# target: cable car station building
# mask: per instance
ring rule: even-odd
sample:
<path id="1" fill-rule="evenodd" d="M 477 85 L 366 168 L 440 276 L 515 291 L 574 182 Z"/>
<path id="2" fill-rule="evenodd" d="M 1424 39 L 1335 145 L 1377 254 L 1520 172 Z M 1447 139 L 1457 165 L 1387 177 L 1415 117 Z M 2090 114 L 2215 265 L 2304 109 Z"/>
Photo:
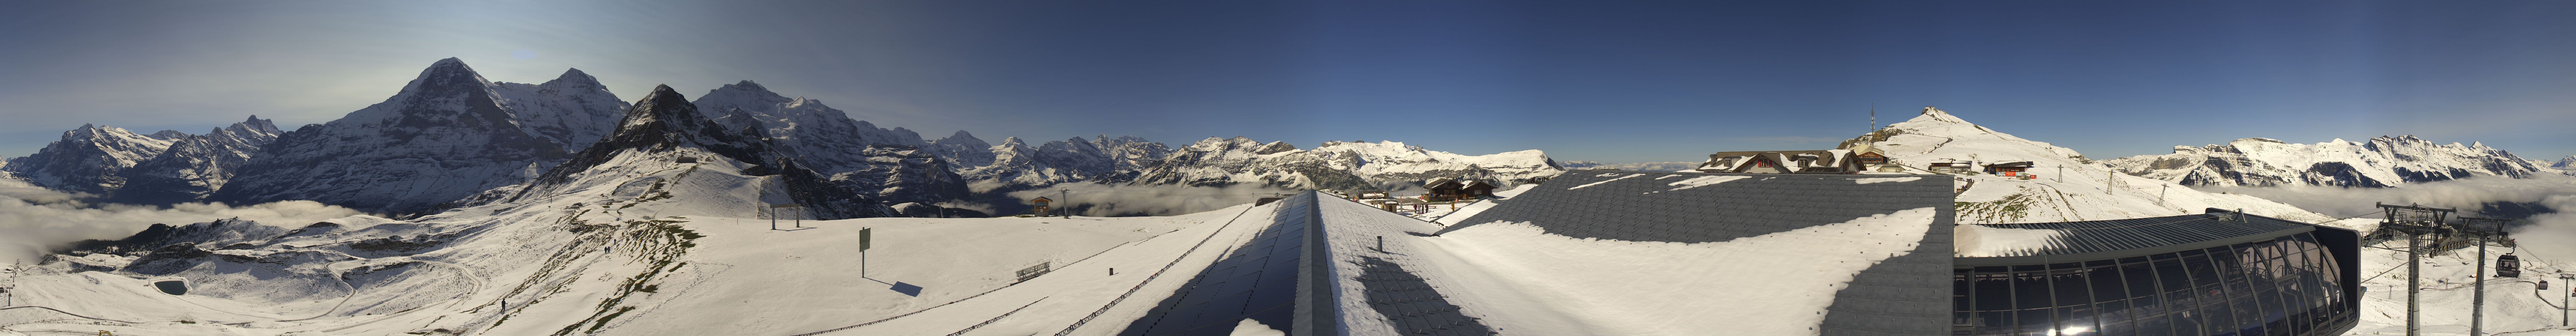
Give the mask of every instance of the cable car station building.
<path id="1" fill-rule="evenodd" d="M 2357 324 L 2358 232 L 2209 208 L 2205 214 L 2097 221 L 1962 226 L 1962 236 L 2020 231 L 2048 234 L 2042 241 L 1979 243 L 2003 248 L 1964 248 L 1954 261 L 1952 335 L 2340 335 Z"/>
<path id="2" fill-rule="evenodd" d="M 2162 336 L 2201 335 L 2339 335 L 2357 324 L 2357 234 L 2351 231 L 2216 209 L 2193 215 L 2097 221 L 2014 224 L 1954 224 L 1955 188 L 1948 175 L 1683 172 L 1583 170 L 1568 172 L 1452 225 L 1426 222 L 1311 191 L 1251 208 L 1203 250 L 1219 252 L 1163 274 L 1178 283 L 1130 288 L 1137 304 L 1095 311 L 1117 335 L 1227 335 L 1239 325 L 1257 324 L 1292 335 L 1576 335 L 1580 334 Z M 1798 162 L 1790 153 L 1746 156 L 1780 161 Z"/>

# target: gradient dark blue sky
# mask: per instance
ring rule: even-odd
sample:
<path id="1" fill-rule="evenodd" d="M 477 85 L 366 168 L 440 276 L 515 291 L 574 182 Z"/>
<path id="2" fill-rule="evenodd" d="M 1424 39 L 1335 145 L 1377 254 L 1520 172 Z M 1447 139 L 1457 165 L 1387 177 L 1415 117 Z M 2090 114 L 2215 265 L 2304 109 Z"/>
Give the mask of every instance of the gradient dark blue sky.
<path id="1" fill-rule="evenodd" d="M 434 59 L 460 57 L 494 81 L 541 82 L 573 67 L 597 76 L 627 100 L 665 82 L 693 96 L 719 85 L 749 78 L 788 95 L 816 98 L 881 126 L 910 128 L 935 138 L 963 128 L 995 143 L 1009 135 L 1037 141 L 1098 134 L 1137 135 L 1179 146 L 1207 136 L 1246 136 L 1310 146 L 1325 140 L 1395 140 L 1468 155 L 1541 148 L 1560 160 L 1697 161 L 1712 151 L 1824 147 L 1865 131 L 1865 111 L 1874 103 L 1888 122 L 1930 104 L 1998 130 L 2073 148 L 2097 158 L 2163 153 L 2170 147 L 2261 136 L 2302 143 L 2410 133 L 2442 142 L 2480 141 L 2535 159 L 2576 153 L 2576 2 L 1976 2 L 1546 3 L 1390 1 L 1342 2 L 1129 1 L 1102 7 L 1061 2 L 926 1 L 902 3 L 272 3 L 21 3 L 0 15 L 0 156 L 25 155 L 81 123 L 199 132 L 256 114 L 291 125 L 324 122 L 387 97 Z"/>

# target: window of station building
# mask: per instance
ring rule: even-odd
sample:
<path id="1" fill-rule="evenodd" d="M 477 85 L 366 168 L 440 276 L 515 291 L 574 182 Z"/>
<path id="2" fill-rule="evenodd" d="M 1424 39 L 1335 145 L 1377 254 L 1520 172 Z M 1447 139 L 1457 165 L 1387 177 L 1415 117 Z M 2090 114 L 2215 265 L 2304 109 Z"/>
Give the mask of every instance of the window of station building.
<path id="1" fill-rule="evenodd" d="M 2012 283 L 2016 310 L 2014 316 L 2019 329 L 2025 332 L 2054 330 L 2055 310 L 2051 300 L 2048 273 L 2045 265 L 2027 265 L 2025 266 L 2013 266 L 2013 278 Z"/>

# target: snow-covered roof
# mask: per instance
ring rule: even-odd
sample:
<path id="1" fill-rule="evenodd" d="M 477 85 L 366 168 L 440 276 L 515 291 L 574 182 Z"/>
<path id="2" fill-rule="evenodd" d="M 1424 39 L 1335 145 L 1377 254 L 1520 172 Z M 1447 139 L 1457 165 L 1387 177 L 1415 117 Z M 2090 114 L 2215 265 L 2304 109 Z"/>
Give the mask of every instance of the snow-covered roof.
<path id="1" fill-rule="evenodd" d="M 2148 255 L 2272 239 L 2316 230 L 2316 225 L 2256 215 L 2240 215 L 2233 211 L 2211 208 L 2203 214 L 2109 220 L 2011 224 L 1964 224 L 1959 231 L 1957 264 L 1978 266 L 1995 265 L 2028 265 L 2113 259 Z"/>
<path id="2" fill-rule="evenodd" d="M 1474 280 L 1481 283 L 1523 283 L 1516 291 L 1586 296 L 1597 308 L 1637 315 L 1635 320 L 1609 321 L 1632 325 L 1574 325 L 1566 334 L 1653 334 L 1668 330 L 1733 330 L 1737 334 L 1948 334 L 1947 296 L 1953 186 L 1948 178 L 1888 178 L 1883 175 L 1760 174 L 1619 171 L 1568 173 L 1442 230 L 1429 242 L 1489 259 L 1473 266 L 1555 270 L 1511 276 L 1532 280 Z M 1468 311 L 1487 314 L 1485 323 L 1536 318 L 1552 308 L 1482 306 L 1475 303 L 1520 299 L 1492 288 L 1451 286 L 1439 290 Z M 1424 263 L 1436 284 L 1471 267 Z M 1649 303 L 1647 297 L 1677 297 L 1727 304 Z M 1923 300 L 1889 300 L 1919 294 Z M 1504 330 L 1533 330 L 1510 324 Z M 1545 284 L 1581 284 L 1557 288 Z M 1758 272 L 1717 271 L 1762 269 Z M 1676 272 L 1645 271 L 1670 268 Z"/>

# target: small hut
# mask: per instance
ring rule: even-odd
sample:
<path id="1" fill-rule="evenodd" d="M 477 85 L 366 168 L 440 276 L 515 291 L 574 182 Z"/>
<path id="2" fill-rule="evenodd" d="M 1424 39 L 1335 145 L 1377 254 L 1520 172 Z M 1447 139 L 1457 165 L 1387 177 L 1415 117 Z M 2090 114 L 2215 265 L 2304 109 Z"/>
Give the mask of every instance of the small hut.
<path id="1" fill-rule="evenodd" d="M 2018 176 L 2034 165 L 2032 161 L 2021 161 L 2017 162 L 2009 162 L 1983 165 L 1984 172 L 2004 176 Z"/>
<path id="2" fill-rule="evenodd" d="M 1042 196 L 1031 200 L 1034 207 L 1031 211 L 1032 215 L 1043 217 L 1048 215 L 1048 212 L 1050 208 L 1051 199 Z"/>

